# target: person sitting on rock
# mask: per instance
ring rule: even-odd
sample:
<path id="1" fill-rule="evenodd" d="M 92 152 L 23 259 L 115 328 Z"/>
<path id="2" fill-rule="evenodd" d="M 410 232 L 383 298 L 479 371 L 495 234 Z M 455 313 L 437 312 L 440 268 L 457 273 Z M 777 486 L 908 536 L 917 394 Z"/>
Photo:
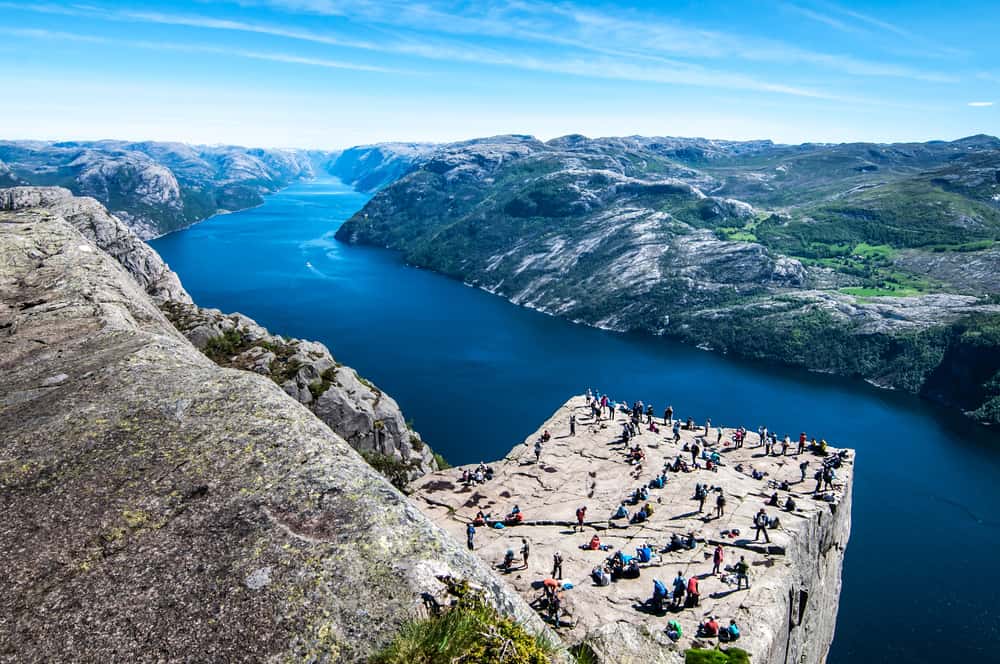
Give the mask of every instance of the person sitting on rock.
<path id="1" fill-rule="evenodd" d="M 666 634 L 672 641 L 676 642 L 682 637 L 683 633 L 680 623 L 676 620 L 669 620 L 665 629 Z"/>
<path id="2" fill-rule="evenodd" d="M 611 517 L 613 519 L 619 519 L 628 517 L 628 511 L 623 501 L 618 507 Z"/>
<path id="3" fill-rule="evenodd" d="M 639 578 L 641 571 L 637 559 L 630 556 L 625 556 L 628 560 L 621 574 L 622 577 L 630 579 Z"/>
<path id="4" fill-rule="evenodd" d="M 541 442 L 547 442 L 551 440 L 551 436 L 550 432 L 546 429 L 543 433 L 541 437 Z"/>
<path id="5" fill-rule="evenodd" d="M 768 502 L 768 506 L 779 506 L 779 497 L 777 492 L 774 492 L 771 496 Z"/>
<path id="6" fill-rule="evenodd" d="M 784 507 L 785 511 L 794 512 L 797 506 L 792 496 L 788 496 L 785 503 Z"/>
<path id="7" fill-rule="evenodd" d="M 719 634 L 720 640 L 727 642 L 737 641 L 740 637 L 740 630 L 735 620 L 731 618 L 729 626 L 721 630 Z"/>
<path id="8" fill-rule="evenodd" d="M 663 602 L 667 599 L 668 593 L 667 588 L 663 582 L 657 579 L 654 579 L 653 586 L 653 594 L 651 599 L 647 601 L 647 605 L 654 611 L 659 612 L 663 611 Z"/>
<path id="9" fill-rule="evenodd" d="M 509 524 L 515 524 L 523 522 L 523 515 L 518 505 L 515 504 L 510 513 L 506 515 L 505 521 Z"/>
<path id="10" fill-rule="evenodd" d="M 644 543 L 644 544 L 636 549 L 637 553 L 637 557 L 639 561 L 643 563 L 647 563 L 651 562 L 653 553 L 652 549 L 648 543 Z"/>
<path id="11" fill-rule="evenodd" d="M 645 510 L 645 507 L 643 507 L 632 516 L 630 523 L 634 524 L 641 523 L 645 522 L 648 516 Z"/>
<path id="12" fill-rule="evenodd" d="M 509 571 L 512 567 L 515 555 L 513 549 L 507 549 L 502 563 L 501 568 L 506 571 Z"/>
<path id="13" fill-rule="evenodd" d="M 606 566 L 602 565 L 594 568 L 591 574 L 592 578 L 596 586 L 608 586 L 611 582 L 611 575 Z"/>
<path id="14" fill-rule="evenodd" d="M 715 616 L 710 616 L 700 624 L 697 633 L 701 637 L 718 637 L 720 626 Z"/>
<path id="15" fill-rule="evenodd" d="M 480 527 L 485 526 L 487 517 L 481 510 L 477 511 L 477 512 L 473 521 L 473 525 Z"/>

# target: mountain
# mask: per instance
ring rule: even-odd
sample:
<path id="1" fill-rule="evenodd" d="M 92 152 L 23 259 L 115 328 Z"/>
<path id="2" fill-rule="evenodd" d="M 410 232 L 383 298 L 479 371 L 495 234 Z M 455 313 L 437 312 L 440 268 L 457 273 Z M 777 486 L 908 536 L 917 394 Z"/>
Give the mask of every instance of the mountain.
<path id="1" fill-rule="evenodd" d="M 331 157 L 324 165 L 326 171 L 336 176 L 359 191 L 372 193 L 401 177 L 432 153 L 436 148 L 435 144 L 419 143 L 383 143 L 381 144 L 352 147 Z"/>
<path id="2" fill-rule="evenodd" d="M 338 239 L 398 249 L 413 264 L 434 269 L 523 305 L 599 327 L 669 336 L 716 350 L 868 379 L 876 384 L 913 391 L 963 409 L 984 422 L 1000 422 L 1000 204 L 1000 140 L 989 136 L 916 144 L 777 145 L 767 141 L 737 142 L 665 137 L 589 138 L 571 135 L 545 142 L 526 136 L 502 136 L 439 146 L 402 178 L 383 189 L 337 232 Z"/>
<path id="3" fill-rule="evenodd" d="M 233 211 L 261 204 L 264 195 L 274 192 L 299 179 L 314 176 L 314 161 L 325 156 L 294 150 L 277 150 L 222 146 L 193 146 L 177 143 L 105 141 L 83 142 L 0 141 L 0 186 L 32 185 L 65 187 L 77 195 L 93 197 L 106 206 L 142 239 L 148 239 L 189 225 L 221 211 Z"/>

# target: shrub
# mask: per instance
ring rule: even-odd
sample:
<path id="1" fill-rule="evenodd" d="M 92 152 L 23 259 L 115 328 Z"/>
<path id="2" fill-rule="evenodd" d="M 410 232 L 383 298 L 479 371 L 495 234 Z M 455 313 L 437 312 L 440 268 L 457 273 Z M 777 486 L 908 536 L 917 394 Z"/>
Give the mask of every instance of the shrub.
<path id="1" fill-rule="evenodd" d="M 453 466 L 439 453 L 433 451 L 432 455 L 437 465 L 440 470 L 451 468 Z"/>
<path id="2" fill-rule="evenodd" d="M 738 648 L 718 649 L 707 649 L 693 648 L 685 651 L 685 664 L 749 664 L 750 658 L 747 652 Z"/>
<path id="3" fill-rule="evenodd" d="M 549 664 L 556 649 L 542 638 L 531 635 L 519 624 L 511 618 L 503 615 L 476 595 L 468 595 L 458 601 L 456 605 L 441 615 L 415 621 L 405 625 L 393 641 L 381 651 L 370 658 L 370 664 L 436 664 L 440 662 L 487 662 L 499 664 Z"/>
<path id="4" fill-rule="evenodd" d="M 373 452 L 363 452 L 362 455 L 367 462 L 376 470 L 388 479 L 394 486 L 402 491 L 406 488 L 409 482 L 410 474 L 416 467 L 416 462 L 409 462 L 398 459 L 394 456 Z"/>

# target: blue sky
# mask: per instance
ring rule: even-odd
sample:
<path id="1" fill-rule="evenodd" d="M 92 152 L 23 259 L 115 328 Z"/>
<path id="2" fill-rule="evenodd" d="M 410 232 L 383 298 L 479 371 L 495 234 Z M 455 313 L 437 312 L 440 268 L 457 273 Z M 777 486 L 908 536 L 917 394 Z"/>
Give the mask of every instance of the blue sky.
<path id="1" fill-rule="evenodd" d="M 387 140 L 444 141 L 505 133 L 525 133 L 547 138 L 574 132 L 594 136 L 645 134 L 741 139 L 770 138 L 781 142 L 952 139 L 976 133 L 1000 134 L 1000 2 L 932 2 L 920 0 L 853 3 L 818 0 L 745 0 L 741 2 L 476 2 L 369 0 L 253 0 L 113 3 L 89 0 L 82 2 L 0 2 L 0 125 L 2 138 L 73 139 L 123 138 L 273 146 L 331 148 Z"/>

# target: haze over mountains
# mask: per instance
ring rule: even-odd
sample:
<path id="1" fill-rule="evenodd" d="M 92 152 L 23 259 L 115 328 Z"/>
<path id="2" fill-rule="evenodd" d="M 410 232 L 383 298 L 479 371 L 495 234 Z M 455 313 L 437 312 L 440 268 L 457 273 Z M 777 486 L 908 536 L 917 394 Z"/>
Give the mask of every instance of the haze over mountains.
<path id="1" fill-rule="evenodd" d="M 768 141 L 739 142 L 669 137 L 588 138 L 574 134 L 543 142 L 527 136 L 499 136 L 450 144 L 400 143 L 360 146 L 341 151 L 272 150 L 146 142 L 45 143 L 21 141 L 0 143 L 0 184 L 57 184 L 98 199 L 145 239 L 188 225 L 216 212 L 246 208 L 297 179 L 332 173 L 360 190 L 380 193 L 338 232 L 338 238 L 400 250 L 409 262 L 467 281 L 518 303 L 595 326 L 673 336 L 708 348 L 866 378 L 879 384 L 921 393 L 959 407 L 990 423 L 1000 416 L 998 329 L 1000 278 L 1000 139 L 981 135 L 950 142 L 779 145 Z"/>

